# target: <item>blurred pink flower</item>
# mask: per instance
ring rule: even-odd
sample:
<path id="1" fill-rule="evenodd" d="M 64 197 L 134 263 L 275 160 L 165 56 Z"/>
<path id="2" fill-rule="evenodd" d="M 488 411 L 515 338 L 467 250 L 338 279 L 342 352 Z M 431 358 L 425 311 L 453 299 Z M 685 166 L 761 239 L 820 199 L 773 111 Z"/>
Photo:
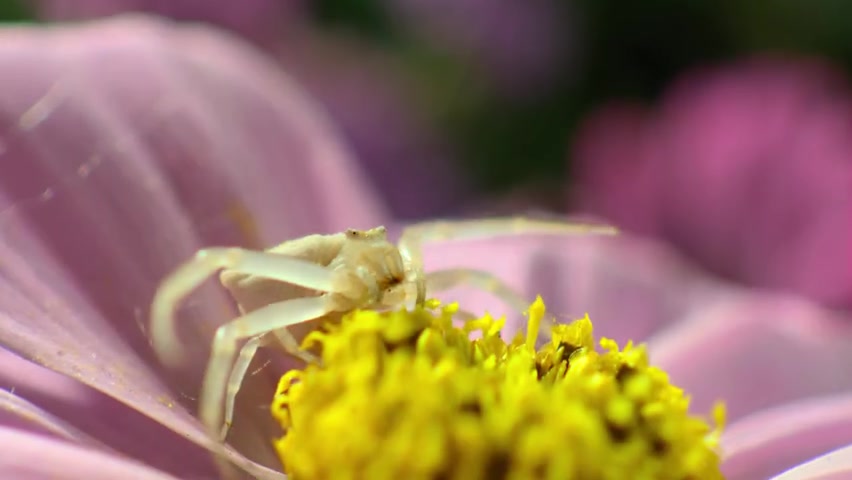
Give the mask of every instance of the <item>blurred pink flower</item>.
<path id="1" fill-rule="evenodd" d="M 354 39 L 323 34 L 306 27 L 290 31 L 290 38 L 274 49 L 275 56 L 286 70 L 327 110 L 369 177 L 371 183 L 395 216 L 410 219 L 421 218 L 452 210 L 453 206 L 471 198 L 470 182 L 455 165 L 456 153 L 450 143 L 436 130 L 423 110 L 417 90 L 391 56 Z"/>
<path id="2" fill-rule="evenodd" d="M 206 450 L 214 447 L 193 415 L 200 374 L 214 327 L 234 314 L 232 307 L 212 284 L 193 295 L 181 313 L 181 330 L 191 362 L 179 373 L 165 372 L 153 357 L 143 330 L 153 290 L 164 274 L 202 245 L 221 244 L 260 248 L 294 236 L 393 222 L 311 99 L 279 69 L 247 46 L 202 27 L 178 27 L 158 20 L 131 17 L 74 27 L 4 27 L 0 41 L 0 88 L 0 345 L 0 378 L 9 391 L 0 391 L 0 478 L 101 479 L 216 478 Z M 494 271 L 528 294 L 541 293 L 548 299 L 549 310 L 569 316 L 588 311 L 601 335 L 648 341 L 653 361 L 669 370 L 674 380 L 694 395 L 695 408 L 703 412 L 718 397 L 728 401 L 732 423 L 724 439 L 728 479 L 770 476 L 852 442 L 852 379 L 842 367 L 852 360 L 852 333 L 840 317 L 804 301 L 749 292 L 704 277 L 659 245 L 626 236 L 607 240 L 596 238 L 550 239 L 517 238 L 438 245 L 425 251 L 429 267 L 467 266 Z M 251 377 L 241 392 L 227 455 L 256 478 L 281 479 L 270 444 L 273 426 L 267 407 L 279 369 L 272 366 Z M 792 478 L 815 478 L 806 471 L 842 467 L 848 476 L 852 457 L 848 449 L 804 465 Z M 501 308 L 490 299 L 466 290 L 447 293 L 471 308 Z M 273 351 L 256 361 L 281 358 Z"/>
<path id="3" fill-rule="evenodd" d="M 772 58 L 760 58 L 721 68 L 701 69 L 680 79 L 655 110 L 625 104 L 610 106 L 595 114 L 580 132 L 574 157 L 579 195 L 574 199 L 578 208 L 600 214 L 633 231 L 666 239 L 714 273 L 746 284 L 797 293 L 833 307 L 852 309 L 852 97 L 845 79 L 829 67 L 815 61 Z"/>
<path id="4" fill-rule="evenodd" d="M 510 0 L 497 3 L 486 0 L 389 0 L 384 3 L 405 26 L 435 48 L 450 51 L 470 64 L 486 72 L 485 81 L 505 95 L 521 97 L 535 94 L 558 79 L 557 72 L 573 60 L 575 45 L 572 36 L 576 29 L 567 10 L 572 10 L 572 4 L 565 2 Z"/>

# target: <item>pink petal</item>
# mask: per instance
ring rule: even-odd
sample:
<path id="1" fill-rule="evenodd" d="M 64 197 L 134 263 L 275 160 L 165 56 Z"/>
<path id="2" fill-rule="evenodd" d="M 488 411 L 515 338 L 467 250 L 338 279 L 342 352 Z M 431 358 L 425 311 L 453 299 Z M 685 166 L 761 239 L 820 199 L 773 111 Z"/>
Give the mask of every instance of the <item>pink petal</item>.
<path id="1" fill-rule="evenodd" d="M 724 456 L 724 471 L 728 480 L 758 478 L 766 478 L 783 471 L 815 456 L 852 442 L 852 393 L 830 397 L 811 398 L 755 413 L 736 422 L 726 429 L 722 442 Z"/>
<path id="2" fill-rule="evenodd" d="M 209 22 L 234 30 L 252 39 L 268 41 L 280 34 L 283 19 L 292 14 L 291 10 L 300 2 L 293 0 L 282 2 L 274 0 L 245 0 L 240 2 L 201 0 L 180 0 L 164 2 L 153 0 L 38 0 L 37 5 L 40 15 L 44 18 L 55 20 L 74 20 L 104 17 L 130 11 L 154 13 L 182 20 Z"/>
<path id="3" fill-rule="evenodd" d="M 0 391 L 0 405 L 5 411 L 4 425 L 57 436 L 134 457 L 162 470 L 181 476 L 214 475 L 207 451 L 186 441 L 182 436 L 151 420 L 142 413 L 67 376 L 45 368 L 2 350 L 0 380 L 10 391 Z"/>
<path id="4" fill-rule="evenodd" d="M 548 237 L 521 235 L 497 239 L 451 242 L 426 246 L 424 250 L 426 270 L 465 267 L 491 272 L 525 294 L 530 301 L 538 294 L 542 294 L 549 311 L 562 321 L 568 321 L 588 313 L 595 325 L 596 335 L 609 337 L 623 343 L 630 339 L 640 341 L 676 322 L 691 308 L 694 298 L 702 298 L 707 301 L 721 294 L 722 287 L 685 263 L 664 246 L 625 234 L 614 237 L 590 236 Z M 488 310 L 496 314 L 511 313 L 508 308 L 487 294 L 465 287 L 436 296 L 449 300 L 459 300 L 469 309 L 476 311 Z M 509 332 L 517 328 L 520 317 L 510 314 Z"/>
<path id="5" fill-rule="evenodd" d="M 9 391 L 0 390 L 0 413 L 2 417 L 2 427 L 13 427 L 19 430 L 26 430 L 31 432 L 44 434 L 83 444 L 88 446 L 110 451 L 109 447 L 63 420 L 47 412 L 35 405 Z"/>
<path id="6" fill-rule="evenodd" d="M 847 446 L 824 455 L 799 466 L 773 478 L 773 480 L 845 480 L 852 477 L 852 446 Z"/>
<path id="7" fill-rule="evenodd" d="M 669 372 L 673 382 L 693 395 L 693 407 L 696 412 L 708 412 L 715 400 L 725 400 L 731 421 L 764 409 L 812 396 L 833 394 L 852 390 L 852 376 L 841 366 L 852 364 L 852 330 L 849 319 L 817 307 L 806 301 L 745 291 L 714 300 L 703 301 L 696 299 L 689 315 L 680 323 L 648 341 L 651 360 Z"/>
<path id="8" fill-rule="evenodd" d="M 212 447 L 191 415 L 178 405 L 185 402 L 150 371 L 155 362 L 141 328 L 154 289 L 163 275 L 203 244 L 240 244 L 259 247 L 308 233 L 377 225 L 384 217 L 384 209 L 365 187 L 362 177 L 333 137 L 326 122 L 300 90 L 270 64 L 249 49 L 202 28 L 180 28 L 136 17 L 72 27 L 9 27 L 0 32 L 0 67 L 17 75 L 0 78 L 0 121 L 6 124 L 0 173 L 0 226 L 5 240 L 0 245 L 0 341 L 11 349 L 123 401 L 198 444 Z M 197 339 L 186 347 L 196 369 L 182 378 L 180 390 L 193 396 L 213 325 L 231 316 L 230 307 L 210 291 L 198 297 L 182 326 Z M 277 463 L 268 447 L 252 453 Z"/>
<path id="9" fill-rule="evenodd" d="M 4 445 L 0 452 L 0 478 L 20 480 L 76 480 L 80 479 L 97 480 L 133 479 L 138 480 L 176 480 L 176 478 L 143 465 L 101 452 L 74 445 L 61 441 L 27 433 L 0 426 L 0 445 Z"/>
<path id="10" fill-rule="evenodd" d="M 49 286 L 38 280 L 29 266 L 21 264 L 22 259 L 0 246 L 0 258 L 4 259 L 4 278 L 0 278 L 0 304 L 4 310 L 0 315 L 0 339 L 12 348 L 19 350 L 45 366 L 70 376 L 117 399 L 180 434 L 176 436 L 150 428 L 158 425 L 131 411 L 105 407 L 111 404 L 102 404 L 90 410 L 83 408 L 84 414 L 96 416 L 104 415 L 103 420 L 110 418 L 114 426 L 124 425 L 125 437 L 118 440 L 139 442 L 135 455 L 165 467 L 178 454 L 181 463 L 171 463 L 171 467 L 180 467 L 196 474 L 210 471 L 209 456 L 187 444 L 186 439 L 207 448 L 215 448 L 196 420 L 186 409 L 180 407 L 174 395 L 108 325 L 105 319 L 79 299 L 82 295 L 67 291 L 72 285 L 57 268 L 47 269 L 46 261 L 40 264 L 36 274 L 52 279 Z M 249 469 L 255 468 L 240 457 L 235 458 Z M 60 411 L 72 410 L 70 405 L 63 405 Z M 82 423 L 92 426 L 93 420 L 85 419 Z M 169 450 L 171 455 L 156 455 Z"/>
<path id="11" fill-rule="evenodd" d="M 34 395 L 51 398 L 61 403 L 81 403 L 88 400 L 89 391 L 86 387 L 73 379 L 40 366 L 25 359 L 5 349 L 0 348 L 0 385 L 11 391 L 17 390 L 19 392 L 26 391 Z"/>
<path id="12" fill-rule="evenodd" d="M 0 407 L 3 417 L 0 424 L 59 437 L 99 448 L 109 449 L 100 439 L 100 435 L 87 425 L 84 431 L 65 419 L 69 417 L 79 421 L 79 412 L 88 403 L 92 401 L 91 390 L 75 380 L 26 360 L 4 349 L 0 349 L 0 384 L 6 389 L 0 390 Z M 87 420 L 104 419 L 103 415 L 91 414 L 85 416 Z M 34 398 L 42 407 L 47 404 L 53 407 L 46 410 L 32 402 Z M 114 426 L 115 422 L 106 422 Z"/>

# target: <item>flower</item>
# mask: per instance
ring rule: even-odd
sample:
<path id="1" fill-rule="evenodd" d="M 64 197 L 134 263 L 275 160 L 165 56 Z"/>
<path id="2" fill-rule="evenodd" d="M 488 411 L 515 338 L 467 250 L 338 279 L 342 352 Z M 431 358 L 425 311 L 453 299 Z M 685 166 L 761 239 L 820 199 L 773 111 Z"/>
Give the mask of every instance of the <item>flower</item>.
<path id="1" fill-rule="evenodd" d="M 571 21 L 577 17 L 574 7 L 546 2 L 505 2 L 497 8 L 490 2 L 478 0 L 446 1 L 400 0 L 385 3 L 397 20 L 422 37 L 424 42 L 438 49 L 449 50 L 486 72 L 485 82 L 505 95 L 523 98 L 550 87 L 559 79 L 557 73 L 573 55 L 577 30 Z"/>
<path id="2" fill-rule="evenodd" d="M 832 307 L 852 308 L 852 166 L 852 143 L 848 134 L 852 120 L 852 100 L 847 81 L 831 67 L 815 60 L 761 57 L 719 67 L 699 69 L 680 78 L 654 110 L 623 104 L 611 105 L 594 114 L 580 131 L 575 152 L 576 180 L 583 192 L 575 199 L 578 207 L 604 216 L 634 231 L 668 240 L 712 272 L 748 285 L 804 295 Z"/>
<path id="3" fill-rule="evenodd" d="M 670 384 L 664 371 L 649 366 L 645 350 L 628 342 L 622 351 L 612 339 L 602 339 L 603 354 L 596 350 L 589 317 L 553 327 L 550 341 L 536 351 L 537 337 L 546 311 L 540 296 L 530 307 L 526 333 L 519 332 L 509 344 L 500 338 L 504 321 L 487 316 L 466 321 L 462 328 L 452 325 L 459 304 L 452 304 L 433 314 L 439 302 L 420 309 L 389 312 L 357 311 L 305 339 L 304 348 L 320 344 L 323 364 L 290 371 L 282 377 L 271 409 L 286 433 L 276 444 L 287 473 L 296 479 L 350 478 L 601 478 L 706 479 L 721 478 L 717 431 L 688 413 L 688 396 Z M 718 407 L 716 416 L 721 423 L 724 408 Z"/>
<path id="4" fill-rule="evenodd" d="M 132 16 L 79 25 L 9 26 L 0 30 L 0 70 L 14 74 L 0 75 L 0 340 L 1 405 L 0 478 L 135 479 L 217 478 L 208 450 L 217 450 L 195 417 L 198 385 L 214 328 L 236 313 L 219 289 L 207 285 L 185 302 L 179 328 L 188 361 L 179 371 L 165 370 L 153 356 L 144 331 L 148 307 L 159 280 L 202 245 L 239 245 L 258 248 L 310 233 L 369 227 L 382 223 L 400 229 L 312 99 L 271 61 L 235 39 L 204 27 L 176 25 L 147 17 Z M 673 383 L 691 394 L 694 412 L 709 412 L 716 398 L 725 398 L 730 423 L 721 439 L 723 473 L 732 479 L 769 477 L 850 443 L 850 378 L 843 368 L 852 353 L 846 317 L 805 301 L 746 290 L 703 276 L 658 244 L 627 235 L 620 238 L 517 238 L 435 245 L 424 251 L 428 268 L 466 267 L 492 271 L 526 294 L 541 293 L 559 320 L 589 312 L 598 333 L 622 344 L 630 338 L 646 343 L 651 362 L 668 372 Z M 268 410 L 279 375 L 288 369 L 276 351 L 260 355 L 238 399 L 226 455 L 244 471 L 264 480 L 284 478 L 271 439 L 281 434 L 270 422 Z M 475 311 L 500 313 L 500 305 L 486 296 L 459 289 L 442 296 Z M 850 462 L 848 449 L 798 467 L 801 472 Z M 508 316 L 505 332 L 518 330 L 518 320 Z"/>

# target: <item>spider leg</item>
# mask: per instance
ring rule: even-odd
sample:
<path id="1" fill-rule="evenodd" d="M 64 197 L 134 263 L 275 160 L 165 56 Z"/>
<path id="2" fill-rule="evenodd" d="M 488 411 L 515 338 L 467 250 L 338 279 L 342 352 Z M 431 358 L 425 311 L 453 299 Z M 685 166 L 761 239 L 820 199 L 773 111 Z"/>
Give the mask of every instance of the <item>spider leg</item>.
<path id="1" fill-rule="evenodd" d="M 431 243 L 439 241 L 488 238 L 522 234 L 527 235 L 581 235 L 598 234 L 611 235 L 619 232 L 614 226 L 596 223 L 584 223 L 572 222 L 559 219 L 543 219 L 521 216 L 462 220 L 443 220 L 427 221 L 413 224 L 407 227 L 402 234 L 402 239 L 410 239 L 418 243 Z"/>
<path id="2" fill-rule="evenodd" d="M 311 262 L 282 255 L 236 248 L 208 248 L 200 251 L 190 260 L 181 265 L 161 283 L 155 294 L 151 310 L 151 337 L 153 346 L 160 359 L 167 364 L 176 364 L 180 357 L 180 348 L 174 328 L 174 314 L 181 300 L 219 270 L 228 269 L 251 275 L 272 279 L 320 291 L 329 292 L 334 290 L 332 272 L 321 266 Z"/>
<path id="3" fill-rule="evenodd" d="M 519 314 L 527 311 L 531 302 L 525 299 L 510 286 L 491 273 L 472 269 L 465 269 L 447 269 L 430 272 L 426 274 L 426 282 L 428 291 L 433 292 L 446 290 L 463 285 L 469 285 L 491 294 L 509 305 L 513 313 Z M 556 319 L 549 314 L 547 320 L 540 324 L 539 334 L 548 339 L 552 326 L 557 323 Z M 460 317 L 464 319 L 473 319 L 477 316 L 469 312 L 459 311 Z"/>
<path id="4" fill-rule="evenodd" d="M 212 435 L 222 434 L 223 426 L 222 414 L 224 409 L 223 398 L 229 378 L 235 380 L 231 369 L 237 349 L 237 343 L 242 339 L 256 337 L 292 325 L 323 317 L 333 309 L 327 297 L 322 295 L 317 297 L 298 298 L 275 303 L 257 309 L 219 327 L 214 338 L 212 351 L 202 386 L 199 410 L 201 421 Z M 236 363 L 245 364 L 246 369 L 251 358 Z M 254 351 L 249 350 L 246 355 L 254 355 Z M 242 371 L 241 378 L 246 373 Z"/>
<path id="5" fill-rule="evenodd" d="M 410 267 L 416 287 L 416 303 L 421 306 L 425 300 L 426 292 L 421 247 L 425 243 L 430 243 L 453 240 L 480 239 L 523 234 L 528 235 L 579 235 L 602 234 L 611 235 L 617 233 L 617 229 L 612 226 L 588 223 L 575 223 L 566 221 L 538 219 L 520 216 L 484 219 L 445 221 L 431 221 L 414 224 L 404 229 L 398 243 L 399 250 Z"/>
<path id="6" fill-rule="evenodd" d="M 255 355 L 258 348 L 263 343 L 263 336 L 262 334 L 249 339 L 240 350 L 229 377 L 227 383 L 225 394 L 225 401 L 224 420 L 219 439 L 224 441 L 233 419 L 233 413 L 236 396 L 240 389 L 249 367 Z"/>
<path id="7" fill-rule="evenodd" d="M 426 283 L 428 291 L 432 292 L 448 290 L 461 285 L 470 285 L 493 295 L 508 304 L 514 312 L 520 313 L 528 309 L 529 303 L 511 287 L 494 275 L 488 272 L 477 270 L 460 268 L 433 271 L 426 274 Z"/>
<path id="8" fill-rule="evenodd" d="M 227 382 L 225 397 L 224 423 L 219 438 L 224 441 L 232 424 L 235 401 L 247 373 L 249 367 L 258 349 L 264 342 L 265 334 L 261 334 L 249 339 L 240 350 Z M 286 352 L 308 363 L 318 363 L 317 357 L 310 353 L 300 349 L 298 341 L 286 328 L 270 332 L 277 337 Z"/>
<path id="9" fill-rule="evenodd" d="M 296 337 L 288 329 L 285 328 L 276 330 L 271 333 L 276 336 L 282 346 L 287 353 L 307 363 L 320 363 L 320 359 L 316 356 L 308 351 L 302 350 Z"/>

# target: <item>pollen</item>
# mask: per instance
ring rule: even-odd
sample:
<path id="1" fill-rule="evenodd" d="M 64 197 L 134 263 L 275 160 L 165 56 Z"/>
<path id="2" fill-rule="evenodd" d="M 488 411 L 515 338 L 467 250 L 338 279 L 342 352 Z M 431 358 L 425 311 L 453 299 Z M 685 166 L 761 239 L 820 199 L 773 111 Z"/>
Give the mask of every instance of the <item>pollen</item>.
<path id="1" fill-rule="evenodd" d="M 689 400 L 682 390 L 670 384 L 665 372 L 649 364 L 644 346 L 628 343 L 620 349 L 615 341 L 604 338 L 596 344 L 589 316 L 552 328 L 549 341 L 536 350 L 538 330 L 547 311 L 540 297 L 527 312 L 527 332 L 519 332 L 510 343 L 502 340 L 503 320 L 488 315 L 459 324 L 453 321 L 459 306 L 430 302 L 422 309 L 387 312 L 357 311 L 305 337 L 304 347 L 320 346 L 322 362 L 283 375 L 272 403 L 272 412 L 285 434 L 274 443 L 287 475 L 296 480 L 347 479 L 475 480 L 480 479 L 721 479 L 718 440 L 724 419 L 724 408 L 720 403 L 710 414 L 715 425 L 688 412 Z"/>

